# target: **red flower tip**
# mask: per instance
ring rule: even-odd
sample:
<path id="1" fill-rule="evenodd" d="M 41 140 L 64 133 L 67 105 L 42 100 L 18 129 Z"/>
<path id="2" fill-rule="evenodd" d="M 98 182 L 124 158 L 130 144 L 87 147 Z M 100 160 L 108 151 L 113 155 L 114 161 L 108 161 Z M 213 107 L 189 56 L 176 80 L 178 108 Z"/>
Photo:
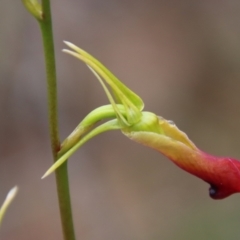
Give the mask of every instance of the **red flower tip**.
<path id="1" fill-rule="evenodd" d="M 214 199 L 222 199 L 227 197 L 235 193 L 240 192 L 240 161 L 230 158 L 225 158 L 213 156 L 205 153 L 198 149 L 198 150 L 193 152 L 192 150 L 189 152 L 183 150 L 183 155 L 178 151 L 181 157 L 176 157 L 174 158 L 167 153 L 164 148 L 161 152 L 170 159 L 177 165 L 184 170 L 200 178 L 206 182 L 210 184 L 209 192 L 209 196 Z"/>
<path id="2" fill-rule="evenodd" d="M 236 193 L 240 192 L 240 162 L 237 160 L 230 158 L 220 158 L 208 155 L 209 154 L 203 153 L 203 157 L 204 155 L 206 159 L 206 165 L 208 165 L 208 171 L 204 172 L 197 171 L 196 170 L 195 175 L 199 177 L 205 181 L 210 184 L 209 192 L 209 196 L 214 199 L 222 199 L 227 197 L 235 193 Z"/>
<path id="3" fill-rule="evenodd" d="M 210 184 L 209 193 L 210 197 L 214 199 L 224 199 L 232 194 L 240 192 L 240 161 L 226 157 L 218 157 L 207 154 L 197 148 L 189 139 L 185 133 L 181 131 L 174 125 L 169 124 L 166 120 L 160 118 L 160 124 L 163 134 L 159 133 L 146 131 L 124 132 L 124 134 L 133 140 L 144 145 L 152 148 L 158 151 L 167 157 L 178 166 L 189 173 L 198 177 Z"/>

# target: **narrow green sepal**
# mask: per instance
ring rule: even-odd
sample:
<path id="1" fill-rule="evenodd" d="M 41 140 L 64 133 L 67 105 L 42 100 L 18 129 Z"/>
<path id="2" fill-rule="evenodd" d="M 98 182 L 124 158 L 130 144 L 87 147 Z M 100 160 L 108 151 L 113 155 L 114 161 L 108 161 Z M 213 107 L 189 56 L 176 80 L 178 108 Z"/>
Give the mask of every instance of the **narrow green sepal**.
<path id="1" fill-rule="evenodd" d="M 93 73 L 96 77 L 102 86 L 112 106 L 115 112 L 116 116 L 119 121 L 119 123 L 123 126 L 128 126 L 130 125 L 126 118 L 122 115 L 118 108 L 116 103 L 115 102 L 115 101 L 110 92 L 104 83 L 101 78 L 98 74 L 94 69 L 87 65 L 89 68 Z"/>
<path id="2" fill-rule="evenodd" d="M 118 89 L 120 89 L 123 94 L 140 110 L 141 110 L 144 108 L 144 104 L 141 98 L 136 94 L 132 91 L 125 85 L 110 71 L 101 63 L 91 55 L 85 51 L 73 44 L 69 42 L 65 41 L 64 42 L 65 44 L 84 57 L 85 60 L 82 61 L 87 61 L 86 63 L 91 66 L 92 67 L 90 64 L 88 64 L 90 62 L 95 66 L 102 72 L 106 74 L 107 78 L 108 79 L 105 79 L 110 86 L 114 88 L 114 85 L 116 85 Z M 110 82 L 109 80 L 110 78 Z"/>
<path id="3" fill-rule="evenodd" d="M 121 127 L 119 124 L 118 120 L 114 119 L 115 120 L 111 120 L 97 127 L 90 132 L 86 135 L 84 137 L 65 153 L 61 156 L 59 156 L 59 158 L 47 171 L 43 176 L 42 179 L 46 177 L 56 170 L 59 167 L 73 154 L 78 150 L 81 146 L 92 138 L 102 133 L 107 131 L 121 129 Z"/>
<path id="4" fill-rule="evenodd" d="M 133 92 L 128 88 L 119 80 L 103 65 L 99 61 L 89 54 L 83 50 L 79 48 L 73 44 L 68 42 L 64 42 L 71 48 L 75 51 L 66 50 L 64 49 L 63 51 L 81 60 L 87 64 L 94 73 L 97 78 L 102 85 L 112 105 L 113 103 L 109 96 L 112 98 L 110 93 L 106 91 L 106 87 L 99 77 L 103 78 L 110 87 L 114 94 L 115 98 L 119 103 L 123 104 L 126 109 L 127 122 L 122 119 L 121 116 L 117 116 L 124 125 L 131 125 L 139 121 L 141 117 L 141 111 L 144 107 L 144 104 L 141 98 Z"/>

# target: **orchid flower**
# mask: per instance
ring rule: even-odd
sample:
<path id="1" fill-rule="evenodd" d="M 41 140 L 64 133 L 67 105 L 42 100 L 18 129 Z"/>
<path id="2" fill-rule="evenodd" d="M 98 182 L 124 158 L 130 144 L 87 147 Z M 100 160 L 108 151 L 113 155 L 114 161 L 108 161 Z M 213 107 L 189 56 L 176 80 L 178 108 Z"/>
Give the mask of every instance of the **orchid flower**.
<path id="1" fill-rule="evenodd" d="M 62 50 L 65 52 L 83 61 L 90 69 L 96 77 L 102 86 L 111 104 L 102 106 L 94 110 L 87 115 L 68 138 L 63 142 L 58 155 L 58 161 L 54 163 L 44 175 L 43 178 L 47 176 L 58 168 L 63 163 L 79 148 L 90 139 L 99 134 L 111 130 L 120 130 L 125 136 L 134 141 L 154 149 L 158 151 L 164 155 L 180 168 L 200 178 L 210 184 L 209 193 L 210 197 L 214 199 L 222 199 L 234 193 L 240 192 L 240 161 L 226 157 L 218 157 L 210 155 L 200 150 L 188 137 L 185 133 L 178 129 L 174 123 L 150 112 L 143 111 L 144 104 L 141 98 L 129 89 L 119 80 L 103 65 L 91 55 L 69 42 L 65 42 L 71 50 Z M 97 125 L 100 121 L 110 119 L 101 125 Z"/>

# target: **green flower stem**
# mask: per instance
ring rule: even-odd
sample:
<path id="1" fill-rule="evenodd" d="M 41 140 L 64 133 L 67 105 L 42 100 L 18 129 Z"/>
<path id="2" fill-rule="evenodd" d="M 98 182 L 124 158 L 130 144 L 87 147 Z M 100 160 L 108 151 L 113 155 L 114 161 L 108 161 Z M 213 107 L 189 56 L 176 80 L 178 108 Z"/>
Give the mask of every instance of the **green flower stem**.
<path id="1" fill-rule="evenodd" d="M 39 22 L 42 34 L 44 50 L 46 67 L 47 81 L 48 103 L 48 109 L 50 130 L 50 134 L 52 151 L 54 162 L 58 161 L 57 160 L 57 154 L 60 149 L 60 144 L 58 132 L 58 126 L 57 103 L 57 91 L 56 74 L 55 59 L 53 38 L 53 34 L 51 16 L 50 0 L 42 0 L 42 18 Z M 68 176 L 67 163 L 64 163 L 56 172 L 56 180 L 58 197 L 61 217 L 62 227 L 64 238 L 66 240 L 75 240 L 74 228 L 72 216 L 71 204 L 69 186 Z"/>

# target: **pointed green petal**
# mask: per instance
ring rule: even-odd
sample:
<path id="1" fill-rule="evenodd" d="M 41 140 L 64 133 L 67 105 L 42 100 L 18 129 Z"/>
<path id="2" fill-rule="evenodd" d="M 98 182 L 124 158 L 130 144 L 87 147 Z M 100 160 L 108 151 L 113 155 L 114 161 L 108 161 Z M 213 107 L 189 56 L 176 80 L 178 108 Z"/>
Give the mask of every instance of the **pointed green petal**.
<path id="1" fill-rule="evenodd" d="M 96 71 L 89 66 L 88 66 L 89 68 L 93 73 L 99 81 L 103 88 L 113 108 L 116 114 L 117 119 L 118 117 L 119 123 L 120 123 L 124 126 L 129 126 L 129 124 L 121 113 L 117 107 L 117 106 L 111 94 L 100 77 L 96 72 Z"/>
<path id="2" fill-rule="evenodd" d="M 163 130 L 165 135 L 169 137 L 175 141 L 178 141 L 186 145 L 192 149 L 195 150 L 197 149 L 193 142 L 188 138 L 187 134 L 186 134 L 182 131 L 171 121 L 169 121 L 163 118 L 159 117 L 159 124 Z"/>
<path id="3" fill-rule="evenodd" d="M 121 127 L 118 122 L 119 121 L 115 119 L 110 121 L 109 121 L 99 126 L 94 129 L 89 133 L 85 136 L 76 144 L 68 151 L 55 162 L 47 171 L 43 176 L 42 179 L 46 177 L 52 173 L 53 172 L 67 160 L 71 155 L 77 151 L 77 149 L 81 147 L 81 146 L 92 138 L 100 134 L 101 133 L 112 130 L 121 129 Z"/>
<path id="4" fill-rule="evenodd" d="M 154 121 L 153 113 L 143 112 L 143 116 L 147 118 L 144 123 L 144 117 L 142 122 L 131 127 L 127 129 L 123 129 L 122 132 L 129 138 L 135 141 L 144 145 L 152 148 L 162 153 L 172 159 L 177 157 L 177 153 L 180 153 L 179 149 L 183 150 L 182 152 L 192 151 L 193 152 L 198 151 L 197 147 L 194 144 L 188 137 L 185 133 L 178 129 L 176 125 L 170 121 L 158 117 L 158 122 Z M 152 124 L 148 124 L 150 123 L 149 119 L 151 119 Z"/>
<path id="5" fill-rule="evenodd" d="M 102 64 L 96 59 L 91 55 L 70 42 L 64 41 L 65 44 L 81 55 L 85 57 L 85 59 L 89 60 L 93 63 L 106 74 L 111 81 L 110 82 L 106 80 L 110 86 L 113 83 L 118 87 L 127 98 L 131 100 L 134 105 L 137 106 L 138 109 L 141 110 L 144 108 L 144 104 L 141 98 L 132 91 L 126 86 L 111 72 Z"/>
<path id="6" fill-rule="evenodd" d="M 141 117 L 141 110 L 143 109 L 144 105 L 142 99 L 123 84 L 105 67 L 97 60 L 87 53 L 81 49 L 74 45 L 68 42 L 65 42 L 68 46 L 77 52 L 75 52 L 68 50 L 63 50 L 63 51 L 72 55 L 78 58 L 83 61 L 88 65 L 108 83 L 117 99 L 118 100 L 124 105 L 126 109 L 127 119 L 129 124 L 133 124 L 137 122 Z"/>
<path id="7" fill-rule="evenodd" d="M 75 52 L 67 50 L 62 50 L 65 52 L 83 61 L 84 62 L 97 72 L 102 78 L 106 80 L 106 81 L 110 86 L 114 92 L 117 97 L 125 107 L 126 109 L 127 119 L 130 125 L 131 124 L 136 123 L 140 118 L 141 117 L 141 113 L 139 109 L 135 106 L 131 100 L 132 99 L 127 98 L 124 94 L 114 83 L 111 78 L 109 78 L 107 74 L 95 64 L 90 60 L 79 54 Z"/>
<path id="8" fill-rule="evenodd" d="M 178 164 L 178 159 L 182 159 L 180 164 L 183 164 L 185 160 L 192 157 L 194 159 L 196 155 L 200 155 L 197 149 L 193 149 L 191 148 L 187 145 L 181 142 L 171 138 L 165 135 L 152 132 L 139 131 L 137 132 L 123 132 L 128 138 L 134 141 L 143 145 L 151 148 L 154 149 L 163 154 L 172 160 L 177 164 Z M 195 163 L 193 162 L 189 163 L 191 165 Z"/>

